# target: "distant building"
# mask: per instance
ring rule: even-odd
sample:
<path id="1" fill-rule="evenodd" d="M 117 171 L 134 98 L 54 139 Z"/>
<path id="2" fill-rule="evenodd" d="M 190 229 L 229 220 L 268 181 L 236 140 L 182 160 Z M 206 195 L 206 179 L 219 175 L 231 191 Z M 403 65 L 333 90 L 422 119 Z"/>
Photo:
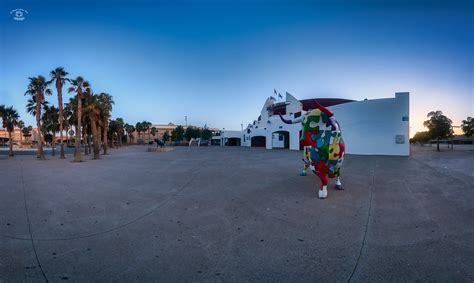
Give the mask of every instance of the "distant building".
<path id="1" fill-rule="evenodd" d="M 175 129 L 178 125 L 176 125 L 172 123 L 167 123 L 169 124 L 154 124 L 150 126 L 150 130 L 144 133 L 140 131 L 140 137 L 138 137 L 138 133 L 136 130 L 133 134 L 135 144 L 136 143 L 140 140 L 148 141 L 156 139 L 162 139 L 165 132 L 167 131 L 171 136 L 171 131 Z M 154 137 L 151 133 L 151 128 L 154 127 L 158 130 L 157 131 Z"/>
<path id="2" fill-rule="evenodd" d="M 27 142 L 37 141 L 37 131 L 35 127 L 30 133 L 32 135 L 28 137 L 25 137 L 19 128 L 15 128 L 13 133 L 12 131 L 12 140 L 17 143 L 21 142 L 19 141 L 25 142 L 29 141 Z M 9 141 L 8 140 L 8 132 L 4 129 L 0 129 L 0 141 L 1 141 L 0 145 L 4 144 Z"/>
<path id="3" fill-rule="evenodd" d="M 286 124 L 281 121 L 279 114 L 288 119 L 294 119 L 315 108 L 315 100 L 332 111 L 340 124 L 344 140 L 346 144 L 346 153 L 352 154 L 381 155 L 390 155 L 409 156 L 409 92 L 396 93 L 394 98 L 375 99 L 358 101 L 344 99 L 324 98 L 298 100 L 287 92 L 285 101 L 279 102 L 273 97 L 267 98 L 257 119 L 251 123 L 242 131 L 222 131 L 219 136 L 213 137 L 214 142 L 218 141 L 222 145 L 233 146 L 264 147 L 268 149 L 281 148 L 296 150 L 303 149 L 300 144 L 301 124 Z"/>

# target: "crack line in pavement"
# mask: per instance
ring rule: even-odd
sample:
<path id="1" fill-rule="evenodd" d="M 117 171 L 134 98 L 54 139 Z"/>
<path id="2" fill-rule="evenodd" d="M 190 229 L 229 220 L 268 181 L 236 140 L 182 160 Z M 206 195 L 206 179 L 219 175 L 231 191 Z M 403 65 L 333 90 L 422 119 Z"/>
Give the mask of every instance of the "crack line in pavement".
<path id="1" fill-rule="evenodd" d="M 28 227 L 31 242 L 36 259 L 37 262 L 43 276 L 46 282 L 50 282 L 49 281 L 43 269 L 37 253 L 32 234 L 31 223 L 30 223 L 28 207 L 26 197 L 26 193 L 24 181 L 23 169 L 21 159 L 20 160 L 20 169 L 22 185 L 24 201 L 25 210 Z"/>
<path id="2" fill-rule="evenodd" d="M 356 262 L 352 271 L 347 281 L 348 282 L 350 282 L 358 266 L 362 253 L 363 249 L 365 245 L 366 239 L 371 213 L 371 209 L 373 196 L 373 192 L 375 187 L 375 172 L 377 164 L 377 159 L 375 159 L 372 175 L 372 183 L 370 191 L 369 204 L 366 223 L 365 228 L 363 239 Z"/>
<path id="3" fill-rule="evenodd" d="M 150 215 L 156 211 L 164 205 L 170 200 L 179 194 L 186 189 L 191 182 L 195 179 L 198 174 L 198 170 L 196 170 L 195 174 L 179 189 L 174 193 L 173 193 L 167 198 L 160 203 L 150 211 L 142 215 L 137 218 L 123 224 L 107 230 L 96 233 L 91 234 L 82 236 L 71 237 L 65 238 L 37 238 L 33 239 L 31 233 L 31 226 L 30 229 L 30 233 L 31 239 L 6 235 L 0 235 L 3 237 L 19 240 L 52 241 L 57 241 L 72 240 L 79 239 L 88 238 L 104 234 L 123 228 L 131 224 L 135 223 L 144 218 Z M 25 194 L 25 206 L 26 204 L 26 192 Z M 28 222 L 29 225 L 29 219 Z"/>

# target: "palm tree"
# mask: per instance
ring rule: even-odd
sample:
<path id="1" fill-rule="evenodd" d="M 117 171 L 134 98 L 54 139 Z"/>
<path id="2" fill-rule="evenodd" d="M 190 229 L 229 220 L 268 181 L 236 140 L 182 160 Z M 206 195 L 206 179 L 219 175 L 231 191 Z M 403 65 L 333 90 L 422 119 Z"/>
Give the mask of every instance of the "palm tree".
<path id="1" fill-rule="evenodd" d="M 150 131 L 150 126 L 153 125 L 149 122 L 145 121 L 142 122 L 143 127 L 142 129 L 144 133 L 144 141 L 145 139 L 145 132 L 149 133 L 148 134 L 148 143 L 150 140 L 150 134 L 149 129 Z"/>
<path id="2" fill-rule="evenodd" d="M 93 159 L 99 159 L 100 149 L 100 138 L 99 140 L 100 132 L 98 129 L 98 123 L 100 119 L 101 109 L 100 101 L 98 95 L 91 95 L 86 97 L 83 110 L 84 112 L 84 117 L 88 117 L 90 128 L 92 132 L 93 142 L 93 152 L 94 156 Z"/>
<path id="3" fill-rule="evenodd" d="M 27 113 L 31 114 L 32 116 L 36 116 L 36 110 L 37 108 L 36 99 L 34 95 L 33 97 L 27 100 L 26 109 Z M 49 106 L 49 102 L 45 100 L 43 100 L 40 106 L 40 110 L 45 111 L 47 110 Z M 37 129 L 37 132 L 41 131 L 43 133 L 43 137 L 46 134 L 45 131 L 46 130 L 44 126 L 42 124 L 41 129 Z"/>
<path id="4" fill-rule="evenodd" d="M 43 160 L 45 159 L 43 149 L 43 142 L 41 134 L 41 106 L 44 100 L 44 95 L 50 95 L 52 91 L 48 88 L 49 82 L 47 82 L 43 76 L 40 75 L 36 77 L 29 77 L 30 82 L 28 86 L 28 90 L 25 93 L 25 95 L 32 95 L 32 101 L 35 102 L 35 113 L 37 125 L 38 133 L 38 148 L 37 157 Z"/>
<path id="5" fill-rule="evenodd" d="M 76 77 L 78 78 L 71 80 L 71 85 L 68 89 L 68 93 L 77 93 L 77 116 L 76 120 L 77 124 L 76 131 L 76 138 L 75 145 L 74 162 L 81 162 L 81 130 L 82 100 L 85 94 L 90 93 L 90 86 L 89 82 L 84 80 L 81 76 Z"/>
<path id="6" fill-rule="evenodd" d="M 108 123 L 112 109 L 112 105 L 114 104 L 113 97 L 110 95 L 106 93 L 100 93 L 99 95 L 99 99 L 101 106 L 101 118 L 103 126 L 103 154 L 106 155 L 107 153 L 107 141 Z"/>
<path id="7" fill-rule="evenodd" d="M 76 116 L 77 104 L 77 99 L 73 98 L 70 98 L 68 103 L 66 103 L 63 109 L 63 114 L 64 120 L 63 122 L 66 126 L 67 130 L 66 135 L 67 133 L 67 143 L 69 147 L 70 140 L 69 133 L 73 126 L 75 127 L 75 130 L 77 130 L 76 120 Z M 75 133 L 74 131 L 71 133 Z"/>
<path id="8" fill-rule="evenodd" d="M 117 133 L 118 126 L 116 121 L 114 120 L 110 120 L 108 124 L 109 124 L 108 130 L 108 134 L 110 139 L 109 140 L 109 144 L 111 148 L 113 148 L 115 137 L 115 133 Z M 118 141 L 117 142 L 118 144 Z"/>
<path id="9" fill-rule="evenodd" d="M 26 109 L 27 113 L 31 114 L 32 116 L 36 116 L 36 110 L 37 104 L 36 106 L 36 101 L 35 97 L 32 98 L 27 100 Z M 44 100 L 43 100 L 41 104 L 40 109 L 45 109 L 49 106 L 49 102 Z"/>
<path id="10" fill-rule="evenodd" d="M 31 135 L 31 131 L 33 130 L 32 126 L 27 126 L 29 127 L 23 127 L 22 130 L 22 134 L 25 138 L 27 145 L 28 143 L 28 137 L 32 136 Z"/>
<path id="11" fill-rule="evenodd" d="M 151 129 L 151 133 L 153 137 L 154 140 L 155 138 L 155 136 L 157 132 L 157 128 L 156 127 L 152 127 Z"/>
<path id="12" fill-rule="evenodd" d="M 60 157 L 61 159 L 65 159 L 63 136 L 64 125 L 63 124 L 64 120 L 63 111 L 62 92 L 62 88 L 65 82 L 70 80 L 66 77 L 68 74 L 64 69 L 63 67 L 59 67 L 55 69 L 50 73 L 53 82 L 54 80 L 55 82 L 58 98 L 59 116 L 59 120 L 60 142 L 61 146 Z"/>
<path id="13" fill-rule="evenodd" d="M 60 125 L 59 116 L 59 109 L 53 106 L 45 106 L 44 108 L 45 112 L 43 114 L 43 125 L 46 132 L 51 132 L 52 134 L 52 150 L 51 155 L 55 157 L 55 153 L 56 139 L 55 133 L 59 131 L 59 123 Z"/>
<path id="14" fill-rule="evenodd" d="M 90 126 L 90 121 L 88 116 L 84 114 L 84 109 L 86 105 L 88 95 L 85 95 L 83 100 L 82 101 L 82 122 L 81 120 L 82 128 L 82 138 L 84 145 L 84 155 L 89 155 L 91 151 L 90 136 L 92 134 Z"/>
<path id="15" fill-rule="evenodd" d="M 136 129 L 135 128 L 133 125 L 128 125 L 125 127 L 126 133 L 127 131 L 129 138 L 131 144 L 132 142 L 132 141 L 134 137 L 133 138 L 133 133 L 134 133 Z"/>
<path id="16" fill-rule="evenodd" d="M 123 135 L 124 127 L 125 124 L 123 119 L 121 118 L 116 118 L 117 125 L 118 143 L 118 144 L 121 148 L 122 144 L 122 139 Z"/>
<path id="17" fill-rule="evenodd" d="M 13 143 L 12 136 L 12 132 L 14 131 L 14 127 L 18 126 L 19 120 L 19 116 L 18 112 L 14 109 L 13 110 L 13 106 L 9 106 L 11 107 L 2 107 L 1 113 L 2 119 L 2 126 L 7 130 L 9 138 L 9 156 L 13 156 L 13 151 L 12 147 Z"/>
<path id="18" fill-rule="evenodd" d="M 142 131 L 143 127 L 142 123 L 141 122 L 137 122 L 135 126 L 135 128 L 137 132 L 137 143 L 140 138 L 140 132 Z"/>

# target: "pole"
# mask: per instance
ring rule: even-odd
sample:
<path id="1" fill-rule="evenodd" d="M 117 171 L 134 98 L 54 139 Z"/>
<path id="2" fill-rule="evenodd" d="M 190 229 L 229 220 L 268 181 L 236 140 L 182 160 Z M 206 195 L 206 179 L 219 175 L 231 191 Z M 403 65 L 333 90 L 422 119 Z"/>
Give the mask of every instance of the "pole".
<path id="1" fill-rule="evenodd" d="M 187 128 L 187 116 L 185 116 L 185 124 Z"/>

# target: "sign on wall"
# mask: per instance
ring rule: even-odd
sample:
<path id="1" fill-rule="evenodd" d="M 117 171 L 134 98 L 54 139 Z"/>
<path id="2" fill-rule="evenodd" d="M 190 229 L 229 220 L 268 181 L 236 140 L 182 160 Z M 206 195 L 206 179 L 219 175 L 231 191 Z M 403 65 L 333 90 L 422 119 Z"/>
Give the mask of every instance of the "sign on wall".
<path id="1" fill-rule="evenodd" d="M 396 135 L 396 144 L 404 144 L 405 142 L 405 136 L 403 135 Z"/>

